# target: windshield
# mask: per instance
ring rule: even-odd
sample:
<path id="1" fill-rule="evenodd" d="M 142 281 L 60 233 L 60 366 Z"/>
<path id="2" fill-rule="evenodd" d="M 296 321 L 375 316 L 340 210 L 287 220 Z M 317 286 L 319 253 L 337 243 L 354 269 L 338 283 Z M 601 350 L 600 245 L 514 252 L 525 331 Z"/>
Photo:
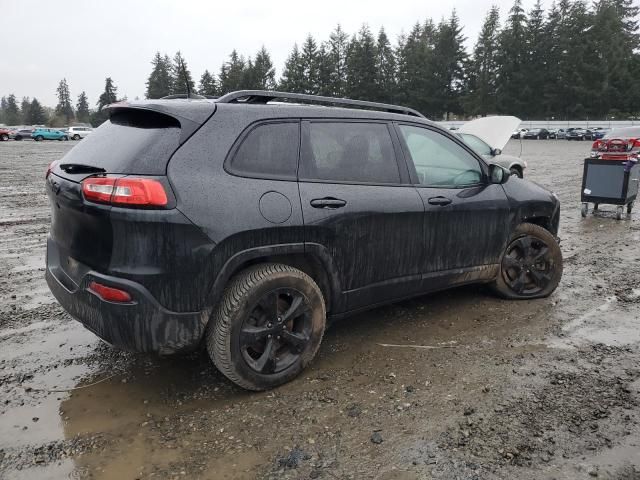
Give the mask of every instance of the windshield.
<path id="1" fill-rule="evenodd" d="M 474 135 L 461 133 L 463 134 L 459 134 L 465 143 L 480 155 L 492 155 L 491 147 L 479 138 Z"/>

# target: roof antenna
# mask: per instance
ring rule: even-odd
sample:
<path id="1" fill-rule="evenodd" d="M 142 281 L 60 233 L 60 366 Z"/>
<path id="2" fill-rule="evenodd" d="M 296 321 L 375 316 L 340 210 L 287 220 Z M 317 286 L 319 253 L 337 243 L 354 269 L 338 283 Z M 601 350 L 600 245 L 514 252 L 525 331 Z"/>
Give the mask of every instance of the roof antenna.
<path id="1" fill-rule="evenodd" d="M 182 56 L 180 59 L 180 64 L 182 71 L 186 87 L 187 93 L 187 98 L 191 98 L 191 94 L 190 87 L 187 75 L 186 70 Z"/>

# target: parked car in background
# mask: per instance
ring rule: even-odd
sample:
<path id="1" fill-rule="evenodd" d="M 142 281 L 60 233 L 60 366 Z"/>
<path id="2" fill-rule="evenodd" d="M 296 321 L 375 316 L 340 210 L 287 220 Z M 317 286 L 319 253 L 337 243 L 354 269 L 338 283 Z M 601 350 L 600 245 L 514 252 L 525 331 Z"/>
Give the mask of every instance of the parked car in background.
<path id="1" fill-rule="evenodd" d="M 561 204 L 553 193 L 536 184 L 512 176 L 500 166 L 488 163 L 453 133 L 406 107 L 269 91 L 239 91 L 211 100 L 149 100 L 116 104 L 109 109 L 110 117 L 95 132 L 47 169 L 45 185 L 53 210 L 47 243 L 46 280 L 54 296 L 71 315 L 109 343 L 124 349 L 169 354 L 205 346 L 216 367 L 231 381 L 248 390 L 266 390 L 295 379 L 316 356 L 329 320 L 402 299 L 465 284 L 486 283 L 506 299 L 530 299 L 550 296 L 562 277 L 562 256 L 557 237 Z M 268 102 L 276 99 L 328 103 L 333 107 Z"/>
<path id="2" fill-rule="evenodd" d="M 517 130 L 516 130 L 511 134 L 511 138 L 514 139 L 522 138 L 522 136 L 529 130 L 522 128 Z"/>
<path id="3" fill-rule="evenodd" d="M 549 129 L 549 138 L 552 139 L 565 139 L 566 137 L 566 130 L 561 128 L 557 129 Z"/>
<path id="4" fill-rule="evenodd" d="M 612 129 L 604 128 L 599 128 L 593 131 L 592 132 L 591 139 L 594 140 L 598 140 L 604 138 L 611 130 Z"/>
<path id="5" fill-rule="evenodd" d="M 609 130 L 601 139 L 597 139 L 592 145 L 591 154 L 591 158 L 599 158 L 605 160 L 640 160 L 640 127 L 627 127 Z"/>
<path id="6" fill-rule="evenodd" d="M 537 129 L 533 129 L 529 130 L 523 134 L 522 138 L 527 139 L 538 139 L 536 140 L 544 139 L 548 139 L 549 137 L 549 132 L 547 129 L 541 128 L 535 128 Z"/>
<path id="7" fill-rule="evenodd" d="M 591 131 L 581 128 L 571 128 L 567 130 L 566 140 L 579 140 L 581 141 L 591 137 Z"/>
<path id="8" fill-rule="evenodd" d="M 90 127 L 76 126 L 78 127 L 69 127 L 67 134 L 70 139 L 75 140 L 79 140 L 83 138 L 92 133 L 93 129 Z"/>
<path id="9" fill-rule="evenodd" d="M 69 140 L 68 136 L 65 132 L 58 129 L 44 128 L 37 128 L 31 133 L 31 137 L 36 141 L 49 140 L 58 140 L 60 141 L 65 140 Z"/>
<path id="10" fill-rule="evenodd" d="M 495 116 L 491 117 L 485 117 L 465 123 L 456 134 L 477 153 L 483 157 L 490 164 L 496 164 L 510 171 L 511 174 L 523 179 L 524 171 L 527 166 L 526 162 L 518 157 L 502 154 L 502 150 L 508 141 L 514 125 L 516 126 L 520 124 L 521 120 L 516 117 L 506 116 Z"/>
<path id="11" fill-rule="evenodd" d="M 0 141 L 8 141 L 10 137 L 11 133 L 11 130 L 7 128 L 0 127 Z"/>
<path id="12" fill-rule="evenodd" d="M 32 129 L 20 129 L 13 131 L 11 135 L 14 140 L 19 141 L 23 140 L 24 139 L 32 139 L 31 134 L 32 134 L 34 130 Z"/>

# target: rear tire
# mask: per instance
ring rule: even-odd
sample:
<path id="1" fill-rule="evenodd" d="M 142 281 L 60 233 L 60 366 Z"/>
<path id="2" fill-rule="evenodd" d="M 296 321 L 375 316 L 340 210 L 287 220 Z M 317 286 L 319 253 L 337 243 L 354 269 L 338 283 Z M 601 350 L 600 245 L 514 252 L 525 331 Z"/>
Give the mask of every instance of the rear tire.
<path id="1" fill-rule="evenodd" d="M 627 205 L 627 214 L 631 215 L 634 206 L 634 202 L 632 202 Z"/>
<path id="2" fill-rule="evenodd" d="M 6 134 L 2 134 L 0 137 L 0 141 L 7 141 L 9 140 L 9 136 Z"/>
<path id="3" fill-rule="evenodd" d="M 547 297 L 556 289 L 562 276 L 563 266 L 562 254 L 557 240 L 549 231 L 535 224 L 523 223 L 516 228 L 501 259 L 500 272 L 492 286 L 497 294 L 508 299 L 527 299 Z"/>
<path id="4" fill-rule="evenodd" d="M 80 136 L 77 134 L 76 134 L 71 138 L 76 141 L 80 140 Z"/>
<path id="5" fill-rule="evenodd" d="M 616 218 L 617 220 L 621 220 L 622 219 L 623 211 L 623 207 L 622 205 L 618 205 L 616 209 Z"/>
<path id="6" fill-rule="evenodd" d="M 300 270 L 281 264 L 262 264 L 250 268 L 238 274 L 231 280 L 210 320 L 206 333 L 207 350 L 216 367 L 231 381 L 245 389 L 259 391 L 276 387 L 292 380 L 304 369 L 315 356 L 321 343 L 326 323 L 326 313 L 324 300 L 321 291 L 313 279 Z"/>
<path id="7" fill-rule="evenodd" d="M 37 141 L 41 141 L 45 138 L 44 137 L 39 135 L 40 136 L 36 136 L 35 139 Z"/>

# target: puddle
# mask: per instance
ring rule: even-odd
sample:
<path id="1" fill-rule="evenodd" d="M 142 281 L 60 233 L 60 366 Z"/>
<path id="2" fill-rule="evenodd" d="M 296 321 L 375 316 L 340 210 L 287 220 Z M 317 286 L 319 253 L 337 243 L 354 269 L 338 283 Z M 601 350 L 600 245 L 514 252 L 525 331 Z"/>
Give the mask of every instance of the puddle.
<path id="1" fill-rule="evenodd" d="M 549 342 L 551 346 L 562 348 L 575 346 L 586 343 L 599 343 L 611 346 L 620 346 L 640 344 L 640 315 L 639 308 L 634 304 L 630 305 L 626 302 L 632 302 L 640 298 L 640 289 L 634 289 L 624 297 L 624 302 L 615 296 L 607 297 L 604 303 L 592 309 L 566 324 L 562 328 L 562 337 L 553 339 Z"/>

